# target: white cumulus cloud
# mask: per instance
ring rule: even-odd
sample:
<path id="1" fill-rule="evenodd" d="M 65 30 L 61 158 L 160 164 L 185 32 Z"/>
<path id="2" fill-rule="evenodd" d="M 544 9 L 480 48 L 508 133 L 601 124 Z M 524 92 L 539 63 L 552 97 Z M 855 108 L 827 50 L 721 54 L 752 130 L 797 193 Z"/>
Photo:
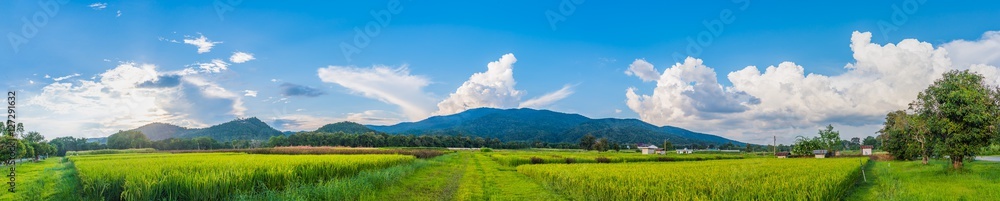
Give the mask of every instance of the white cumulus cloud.
<path id="1" fill-rule="evenodd" d="M 217 44 L 221 43 L 223 42 L 215 42 L 211 41 L 206 37 L 203 35 L 199 35 L 198 39 L 193 37 L 188 37 L 183 40 L 184 43 L 193 45 L 197 47 L 199 47 L 198 48 L 197 52 L 200 54 L 210 52 L 213 47 Z"/>
<path id="2" fill-rule="evenodd" d="M 190 127 L 200 127 L 212 123 L 217 123 L 244 115 L 245 109 L 239 96 L 223 88 L 216 84 L 195 76 L 184 76 L 171 72 L 158 72 L 153 64 L 145 64 L 124 63 L 97 76 L 97 80 L 78 80 L 74 82 L 56 82 L 43 87 L 37 95 L 28 98 L 26 110 L 35 110 L 33 117 L 23 121 L 38 125 L 48 122 L 61 122 L 56 127 L 39 127 L 38 130 L 55 136 L 80 135 L 87 137 L 102 137 L 117 131 L 131 129 L 152 122 L 161 122 Z"/>
<path id="3" fill-rule="evenodd" d="M 946 48 L 965 48 L 974 44 L 986 47 L 993 38 L 984 36 L 984 40 L 936 48 L 929 43 L 908 39 L 895 44 L 871 44 L 871 33 L 853 32 L 850 45 L 855 62 L 844 65 L 847 72 L 833 76 L 805 73 L 805 68 L 792 62 L 783 62 L 775 66 L 765 67 L 763 72 L 754 65 L 726 74 L 732 86 L 724 87 L 715 80 L 716 74 L 713 68 L 703 65 L 701 60 L 690 58 L 665 70 L 659 78 L 651 95 L 641 95 L 635 87 L 626 90 L 627 107 L 638 114 L 642 120 L 659 125 L 672 125 L 703 132 L 716 133 L 742 140 L 753 140 L 794 130 L 790 135 L 808 135 L 815 132 L 814 128 L 828 124 L 844 126 L 848 130 L 865 132 L 846 132 L 845 137 L 872 135 L 888 111 L 904 109 L 924 89 L 948 70 L 959 69 L 971 69 L 967 66 L 953 65 L 949 52 L 954 51 L 961 52 L 969 50 L 955 50 Z M 997 80 L 997 68 L 989 65 L 973 65 L 972 70 L 985 74 L 988 80 Z M 1000 52 L 1000 48 L 973 49 L 990 53 Z M 972 63 L 987 62 L 991 60 L 977 60 Z M 792 136 L 782 136 L 790 142 Z"/>
<path id="4" fill-rule="evenodd" d="M 252 60 L 256 59 L 255 58 L 252 54 L 244 52 L 234 52 L 234 53 L 229 59 L 231 62 L 236 63 L 243 63 Z"/>
<path id="5" fill-rule="evenodd" d="M 983 34 L 981 40 L 975 41 L 957 40 L 943 44 L 942 47 L 948 50 L 948 55 L 957 67 L 968 67 L 975 64 L 985 64 L 995 66 L 1000 66 L 1000 51 L 995 51 L 1000 49 L 1000 31 L 988 31 Z"/>
<path id="6" fill-rule="evenodd" d="M 445 115 L 457 113 L 469 109 L 482 107 L 503 108 L 508 108 L 516 106 L 524 92 L 514 89 L 515 81 L 513 77 L 513 65 L 517 60 L 513 54 L 504 54 L 498 61 L 490 62 L 487 66 L 487 71 L 474 74 L 446 99 L 437 104 L 439 110 L 434 114 Z"/>
<path id="7" fill-rule="evenodd" d="M 624 72 L 628 75 L 633 75 L 640 78 L 642 81 L 646 82 L 653 81 L 659 79 L 660 75 L 658 71 L 654 67 L 651 63 L 648 62 L 643 59 L 636 59 L 629 67 L 627 71 Z"/>

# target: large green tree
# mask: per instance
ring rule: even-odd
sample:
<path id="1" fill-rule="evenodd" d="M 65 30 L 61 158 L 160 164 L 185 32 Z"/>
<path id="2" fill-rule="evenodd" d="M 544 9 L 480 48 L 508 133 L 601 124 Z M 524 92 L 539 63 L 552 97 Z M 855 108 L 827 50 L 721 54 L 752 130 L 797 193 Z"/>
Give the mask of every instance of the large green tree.
<path id="1" fill-rule="evenodd" d="M 879 137 L 884 143 L 882 148 L 897 159 L 902 160 L 910 160 L 917 157 L 920 153 L 919 147 L 915 146 L 918 144 L 908 132 L 907 127 L 909 119 L 907 112 L 903 110 L 899 110 L 888 113 L 885 120 L 883 128 L 878 131 Z"/>
<path id="2" fill-rule="evenodd" d="M 116 149 L 146 148 L 151 147 L 151 143 L 147 137 L 140 131 L 131 130 L 129 131 L 120 131 L 108 137 L 107 143 L 109 148 Z"/>
<path id="3" fill-rule="evenodd" d="M 813 150 L 817 150 L 823 148 L 823 143 L 821 139 L 817 137 L 809 138 L 801 136 L 797 136 L 796 141 L 791 150 L 793 154 L 798 155 L 811 155 Z"/>
<path id="4" fill-rule="evenodd" d="M 835 152 L 839 148 L 841 147 L 841 142 L 840 135 L 839 131 L 835 131 L 831 123 L 823 129 L 818 130 L 819 138 L 820 142 L 823 148 L 827 150 L 831 153 Z"/>
<path id="5" fill-rule="evenodd" d="M 981 75 L 965 70 L 961 71 L 953 70 L 944 74 L 942 78 L 937 80 L 928 88 L 919 94 L 916 107 L 917 112 L 923 122 L 927 124 L 928 132 L 942 144 L 939 148 L 940 154 L 948 156 L 951 160 L 953 169 L 962 169 L 964 159 L 973 157 L 997 135 L 1000 112 L 1000 91 L 986 83 Z"/>

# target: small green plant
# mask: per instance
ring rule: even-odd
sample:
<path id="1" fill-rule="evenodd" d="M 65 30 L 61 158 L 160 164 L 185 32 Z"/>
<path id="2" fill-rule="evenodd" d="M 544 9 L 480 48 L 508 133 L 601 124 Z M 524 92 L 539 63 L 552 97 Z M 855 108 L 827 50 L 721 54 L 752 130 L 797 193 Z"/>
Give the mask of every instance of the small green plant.
<path id="1" fill-rule="evenodd" d="M 492 149 L 485 147 L 483 147 L 479 150 L 482 152 L 492 152 Z"/>

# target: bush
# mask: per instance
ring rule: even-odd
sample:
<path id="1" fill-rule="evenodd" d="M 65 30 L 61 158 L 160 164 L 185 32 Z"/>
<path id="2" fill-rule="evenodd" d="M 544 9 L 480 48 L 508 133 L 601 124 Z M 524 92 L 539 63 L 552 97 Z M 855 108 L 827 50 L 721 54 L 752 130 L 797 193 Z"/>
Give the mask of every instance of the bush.
<path id="1" fill-rule="evenodd" d="M 1000 144 L 992 144 L 992 145 L 982 148 L 980 155 L 987 155 L 985 156 L 994 155 L 1000 155 Z"/>
<path id="2" fill-rule="evenodd" d="M 544 160 L 542 158 L 536 157 L 531 157 L 530 159 L 530 163 L 533 164 L 540 164 L 544 163 Z"/>
<path id="3" fill-rule="evenodd" d="M 565 158 L 565 162 L 566 164 L 570 164 L 575 163 L 575 159 L 573 158 Z"/>
<path id="4" fill-rule="evenodd" d="M 658 156 L 657 161 L 674 161 L 674 159 L 669 157 L 659 157 Z"/>
<path id="5" fill-rule="evenodd" d="M 482 153 L 483 152 L 492 152 L 492 149 L 485 147 L 484 147 L 480 149 Z"/>
<path id="6" fill-rule="evenodd" d="M 604 157 L 597 157 L 595 160 L 599 163 L 609 163 L 612 161 L 608 158 Z"/>

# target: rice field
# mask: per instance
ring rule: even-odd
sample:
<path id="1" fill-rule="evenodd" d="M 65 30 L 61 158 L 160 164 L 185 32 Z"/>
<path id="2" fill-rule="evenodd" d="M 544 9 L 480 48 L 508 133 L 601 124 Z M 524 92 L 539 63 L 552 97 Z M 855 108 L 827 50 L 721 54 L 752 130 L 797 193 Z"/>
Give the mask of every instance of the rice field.
<path id="1" fill-rule="evenodd" d="M 748 157 L 742 154 L 679 154 L 669 153 L 665 155 L 653 154 L 643 155 L 645 154 L 630 152 L 593 152 L 571 151 L 500 151 L 490 153 L 491 158 L 501 164 L 509 166 L 517 166 L 527 164 L 561 164 L 584 163 L 613 163 L 636 162 L 659 162 L 682 161 L 696 161 L 726 159 L 742 159 Z"/>
<path id="2" fill-rule="evenodd" d="M 759 158 L 738 160 L 721 160 L 690 162 L 601 164 L 551 164 L 518 166 L 517 171 L 545 183 L 557 191 L 573 200 L 836 200 L 843 197 L 861 175 L 860 171 L 867 158 L 793 159 L 783 159 Z"/>
<path id="3" fill-rule="evenodd" d="M 807 158 L 775 159 L 736 154 L 645 155 L 629 152 L 594 152 L 547 150 L 496 150 L 492 152 L 458 151 L 426 159 L 400 153 L 392 155 L 325 150 L 295 149 L 288 154 L 208 153 L 165 153 L 93 154 L 50 159 L 37 163 L 25 163 L 18 167 L 19 193 L 0 192 L 0 200 L 842 200 L 921 200 L 926 197 L 935 200 L 987 199 L 996 197 L 996 170 L 1000 164 L 995 162 L 970 162 L 970 172 L 947 172 L 947 163 L 938 161 L 929 166 L 914 162 L 868 162 L 868 158 Z M 528 158 L 529 163 L 504 161 L 509 158 Z M 861 179 L 860 168 L 867 168 L 867 182 Z M 545 158 L 540 163 L 532 164 L 530 158 Z M 747 157 L 742 159 L 718 160 L 728 157 Z M 597 162 L 595 158 L 607 158 L 607 163 Z M 568 158 L 577 161 L 566 164 Z"/>
<path id="4" fill-rule="evenodd" d="M 408 155 L 262 155 L 236 153 L 201 153 L 199 154 L 123 154 L 78 156 L 70 158 L 77 170 L 82 188 L 81 192 L 86 197 L 107 200 L 217 200 L 230 199 L 230 195 L 247 194 L 260 191 L 279 191 L 291 184 L 312 184 L 352 176 L 364 170 L 381 169 L 411 162 L 416 158 Z"/>

